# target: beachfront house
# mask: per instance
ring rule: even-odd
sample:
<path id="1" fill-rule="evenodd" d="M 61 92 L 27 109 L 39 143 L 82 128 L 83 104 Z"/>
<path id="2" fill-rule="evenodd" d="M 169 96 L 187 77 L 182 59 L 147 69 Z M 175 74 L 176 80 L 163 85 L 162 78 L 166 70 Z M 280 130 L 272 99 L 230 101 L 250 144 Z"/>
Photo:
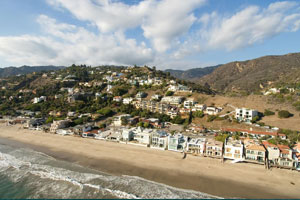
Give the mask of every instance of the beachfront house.
<path id="1" fill-rule="evenodd" d="M 187 143 L 187 152 L 190 153 L 194 154 L 195 155 L 204 155 L 206 146 L 206 138 L 194 138 L 190 139 Z"/>
<path id="2" fill-rule="evenodd" d="M 286 168 L 290 168 L 295 167 L 295 161 L 293 158 L 293 151 L 288 146 L 284 145 L 276 145 L 271 143 L 267 141 L 263 141 L 263 144 L 265 148 L 266 148 L 268 152 L 268 156 L 269 164 L 272 166 L 282 167 Z"/>
<path id="3" fill-rule="evenodd" d="M 251 122 L 254 118 L 254 117 L 258 116 L 258 112 L 259 111 L 250 109 L 244 108 L 237 108 L 235 112 L 236 112 L 235 118 L 239 121 Z"/>
<path id="4" fill-rule="evenodd" d="M 227 159 L 237 160 L 241 160 L 243 157 L 244 148 L 242 142 L 239 140 L 235 140 L 231 138 L 227 138 L 225 141 L 224 150 L 224 158 Z"/>
<path id="5" fill-rule="evenodd" d="M 168 145 L 168 134 L 164 131 L 155 130 L 152 134 L 151 138 L 151 142 L 150 147 L 153 148 L 162 150 L 166 150 Z"/>
<path id="6" fill-rule="evenodd" d="M 51 123 L 50 132 L 52 133 L 56 133 L 56 132 L 58 129 L 67 128 L 69 124 L 70 121 L 68 120 L 60 120 L 58 121 L 53 121 L 52 125 Z"/>
<path id="7" fill-rule="evenodd" d="M 144 129 L 140 127 L 137 127 L 132 130 L 134 133 L 134 141 L 135 141 L 140 144 L 142 145 L 149 146 L 150 146 L 151 142 L 151 139 L 153 130 L 151 129 Z"/>
<path id="8" fill-rule="evenodd" d="M 168 150 L 172 151 L 183 152 L 185 150 L 187 143 L 188 138 L 185 136 L 181 134 L 176 134 L 174 135 L 169 135 L 168 138 Z"/>
<path id="9" fill-rule="evenodd" d="M 293 158 L 295 161 L 295 166 L 297 170 L 300 170 L 300 142 L 298 142 L 295 146 L 293 150 L 294 150 Z"/>
<path id="10" fill-rule="evenodd" d="M 245 156 L 245 160 L 249 162 L 255 162 L 265 164 L 267 156 L 267 152 L 264 146 L 259 141 L 251 139 L 246 139 L 244 140 Z"/>
<path id="11" fill-rule="evenodd" d="M 122 130 L 122 140 L 127 142 L 128 141 L 132 141 L 134 138 L 134 133 L 132 129 L 126 129 L 126 128 Z"/>
<path id="12" fill-rule="evenodd" d="M 56 131 L 56 135 L 57 134 L 65 136 L 68 135 L 72 135 L 75 133 L 70 129 L 59 129 Z"/>
<path id="13" fill-rule="evenodd" d="M 206 144 L 205 155 L 205 156 L 215 158 L 222 158 L 223 156 L 223 142 L 214 140 L 215 139 L 209 139 Z"/>

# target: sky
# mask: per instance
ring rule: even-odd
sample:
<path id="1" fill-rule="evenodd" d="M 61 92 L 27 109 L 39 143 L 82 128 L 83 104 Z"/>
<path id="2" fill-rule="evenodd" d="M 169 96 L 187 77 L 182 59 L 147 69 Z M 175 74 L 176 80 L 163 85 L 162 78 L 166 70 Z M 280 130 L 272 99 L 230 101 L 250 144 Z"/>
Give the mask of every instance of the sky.
<path id="1" fill-rule="evenodd" d="M 222 64 L 238 60 L 240 61 L 268 55 L 280 55 L 299 51 L 300 43 L 300 1 L 242 0 L 0 0 L 0 67 L 28 65 L 59 65 L 69 66 L 73 64 L 84 64 L 93 66 L 106 65 L 142 65 L 155 66 L 159 69 L 187 69 Z"/>

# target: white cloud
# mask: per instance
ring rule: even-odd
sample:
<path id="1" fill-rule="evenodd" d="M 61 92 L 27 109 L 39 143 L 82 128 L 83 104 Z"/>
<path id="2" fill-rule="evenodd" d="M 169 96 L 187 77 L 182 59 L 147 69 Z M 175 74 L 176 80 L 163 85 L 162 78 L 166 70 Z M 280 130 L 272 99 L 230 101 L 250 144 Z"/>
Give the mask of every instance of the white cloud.
<path id="1" fill-rule="evenodd" d="M 128 5 L 118 1 L 114 2 L 107 0 L 86 0 L 82 1 L 66 0 L 48 0 L 49 4 L 56 6 L 60 6 L 66 9 L 79 19 L 88 21 L 93 24 L 96 25 L 101 32 L 106 32 L 123 31 L 127 29 L 138 27 L 142 27 L 146 38 L 150 39 L 155 49 L 160 52 L 163 52 L 169 49 L 178 37 L 187 32 L 196 20 L 195 16 L 193 15 L 193 11 L 204 4 L 207 0 L 184 0 L 186 1 L 178 0 L 145 0 L 133 5 Z"/>
<path id="2" fill-rule="evenodd" d="M 152 40 L 153 45 L 156 50 L 160 52 L 163 52 L 169 49 L 174 41 L 180 36 L 188 31 L 196 20 L 196 18 L 193 13 L 193 11 L 203 5 L 206 2 L 203 0 L 184 0 L 186 1 L 178 0 L 165 0 L 158 3 L 154 9 L 150 11 L 149 15 L 146 19 L 142 25 L 144 32 L 145 37 Z"/>
<path id="3" fill-rule="evenodd" d="M 294 2 L 277 2 L 269 5 L 265 10 L 257 6 L 250 6 L 229 17 L 222 17 L 214 12 L 210 15 L 206 14 L 200 20 L 204 25 L 199 34 L 202 39 L 203 44 L 209 49 L 224 48 L 228 50 L 233 50 L 249 46 L 259 42 L 262 42 L 266 39 L 270 38 L 283 32 L 297 31 L 299 28 L 300 13 L 294 8 L 299 8 L 298 4 Z"/>
<path id="4" fill-rule="evenodd" d="M 14 37 L 0 37 L 0 55 L 9 62 L 20 64 L 41 65 L 39 64 L 69 65 L 73 63 L 93 65 L 108 64 L 120 64 L 131 65 L 135 64 L 140 65 L 150 62 L 154 59 L 154 54 L 152 50 L 146 47 L 144 43 L 138 44 L 135 39 L 126 39 L 121 31 L 113 34 L 95 34 L 81 27 L 77 27 L 73 25 L 66 24 L 55 22 L 57 21 L 42 14 L 37 20 L 46 34 L 46 36 L 36 37 L 38 36 L 27 36 L 29 35 Z"/>

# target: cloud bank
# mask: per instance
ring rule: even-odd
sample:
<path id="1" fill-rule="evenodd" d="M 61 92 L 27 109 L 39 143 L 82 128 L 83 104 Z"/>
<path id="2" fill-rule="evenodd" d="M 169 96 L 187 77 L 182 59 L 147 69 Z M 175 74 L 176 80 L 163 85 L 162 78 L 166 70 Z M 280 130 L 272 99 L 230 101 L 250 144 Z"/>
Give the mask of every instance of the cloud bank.
<path id="1" fill-rule="evenodd" d="M 284 32 L 294 32 L 300 29 L 300 3 L 287 1 L 271 3 L 265 8 L 253 5 L 227 15 L 214 11 L 210 13 L 199 13 L 198 9 L 209 5 L 209 1 L 201 0 L 144 0 L 132 5 L 119 1 L 101 0 L 86 0 L 82 1 L 66 0 L 47 0 L 47 4 L 61 12 L 67 12 L 80 21 L 86 24 L 86 27 L 66 23 L 42 14 L 37 17 L 36 22 L 41 26 L 42 34 L 38 35 L 0 36 L 0 57 L 11 63 L 18 65 L 26 64 L 33 65 L 69 65 L 73 63 L 79 64 L 98 65 L 104 64 L 141 65 L 148 64 L 170 65 L 167 63 L 178 63 L 182 65 L 188 56 L 216 50 L 234 51 L 260 43 Z M 126 31 L 133 31 L 141 35 L 128 35 Z M 96 27 L 97 31 L 89 30 L 88 26 Z"/>

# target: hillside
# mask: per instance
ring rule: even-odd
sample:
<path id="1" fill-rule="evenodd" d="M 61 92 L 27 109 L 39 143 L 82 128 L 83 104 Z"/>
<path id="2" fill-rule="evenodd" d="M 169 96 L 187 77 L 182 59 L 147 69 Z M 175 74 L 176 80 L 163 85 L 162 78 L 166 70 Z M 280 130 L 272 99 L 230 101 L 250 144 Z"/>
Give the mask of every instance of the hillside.
<path id="1" fill-rule="evenodd" d="M 11 76 L 20 75 L 28 74 L 34 72 L 48 71 L 57 70 L 64 68 L 63 66 L 22 66 L 20 67 L 12 67 L 0 68 L 0 78 L 3 78 Z"/>
<path id="2" fill-rule="evenodd" d="M 178 70 L 168 69 L 164 71 L 167 72 L 168 72 L 173 76 L 179 79 L 186 80 L 196 80 L 206 75 L 211 73 L 221 65 L 215 65 L 217 66 L 213 66 L 201 68 L 195 68 L 187 70 Z"/>
<path id="3" fill-rule="evenodd" d="M 208 83 L 212 88 L 221 92 L 229 92 L 233 91 L 242 92 L 240 91 L 251 93 L 262 89 L 273 83 L 277 83 L 281 81 L 286 82 L 299 82 L 300 68 L 300 53 L 295 53 L 279 56 L 267 56 L 251 60 L 241 62 L 239 61 L 229 63 L 221 66 L 216 69 L 211 73 L 204 76 L 195 82 L 203 84 Z"/>

